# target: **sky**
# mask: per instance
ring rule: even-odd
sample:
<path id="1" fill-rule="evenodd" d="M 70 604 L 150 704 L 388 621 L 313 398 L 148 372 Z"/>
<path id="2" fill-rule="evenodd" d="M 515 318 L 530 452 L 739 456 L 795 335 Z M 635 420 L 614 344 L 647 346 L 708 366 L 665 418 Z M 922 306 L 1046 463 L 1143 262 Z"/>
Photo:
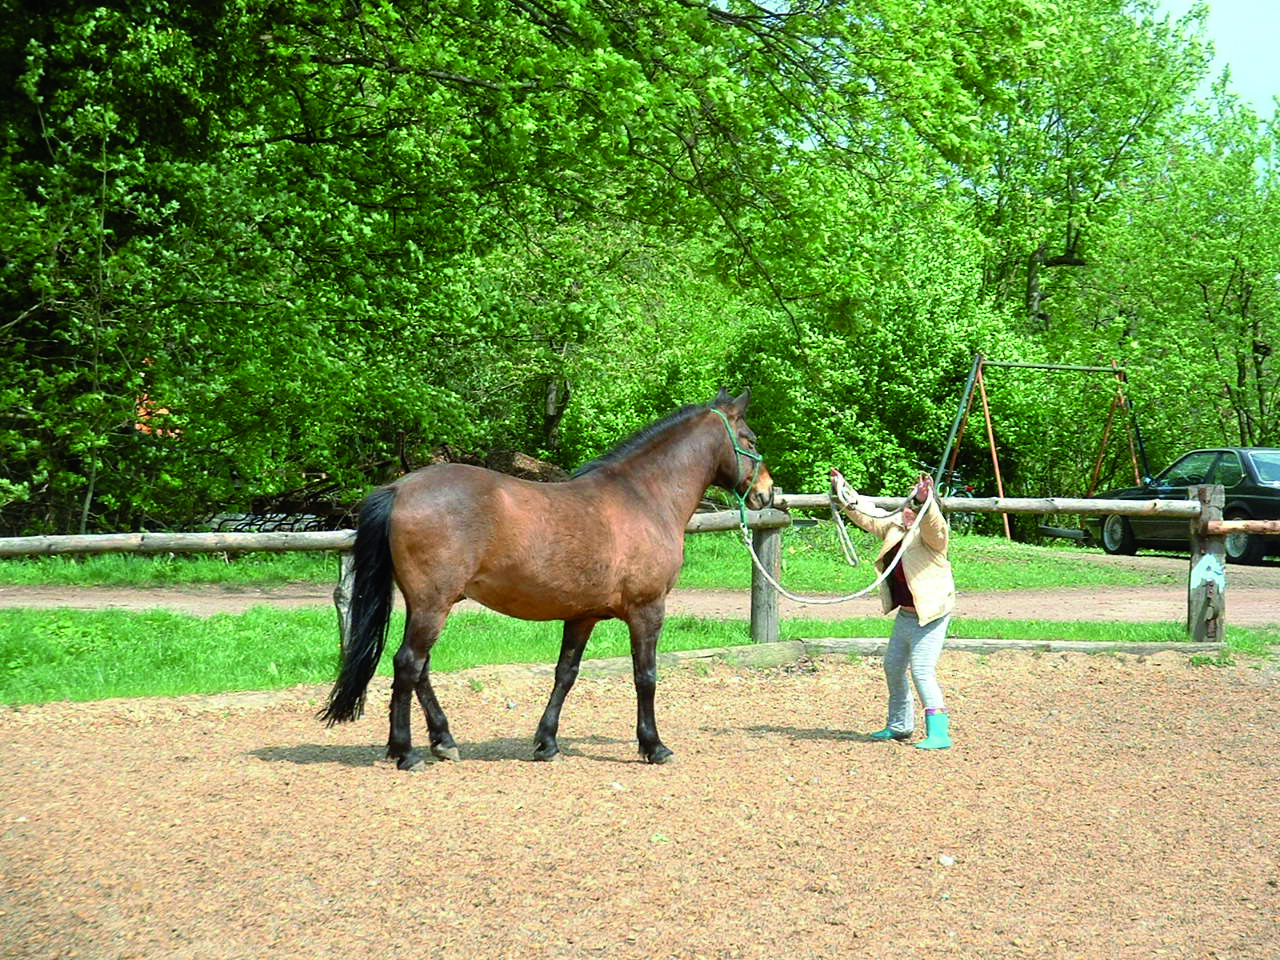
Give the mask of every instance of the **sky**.
<path id="1" fill-rule="evenodd" d="M 1207 22 L 1207 37 L 1214 45 L 1216 56 L 1210 75 L 1215 79 L 1226 65 L 1231 65 L 1231 88 L 1251 105 L 1260 117 L 1271 118 L 1275 110 L 1272 97 L 1280 93 L 1280 70 L 1277 63 L 1280 58 L 1280 0 L 1209 0 L 1209 14 Z M 1160 8 L 1176 17 L 1185 14 L 1194 0 L 1160 0 Z"/>

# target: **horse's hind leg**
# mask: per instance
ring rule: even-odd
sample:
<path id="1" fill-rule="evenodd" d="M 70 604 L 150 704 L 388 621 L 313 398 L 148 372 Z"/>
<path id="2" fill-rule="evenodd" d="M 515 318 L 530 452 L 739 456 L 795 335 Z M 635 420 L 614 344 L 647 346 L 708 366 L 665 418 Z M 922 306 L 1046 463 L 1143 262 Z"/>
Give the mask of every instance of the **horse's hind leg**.
<path id="1" fill-rule="evenodd" d="M 416 688 L 417 696 L 426 718 L 428 726 L 430 750 L 437 759 L 456 761 L 460 760 L 460 752 L 450 732 L 446 716 L 437 699 L 429 680 L 430 668 L 430 656 L 429 651 Z"/>
<path id="2" fill-rule="evenodd" d="M 446 612 L 434 610 L 427 612 L 411 611 L 407 615 L 403 641 L 393 660 L 394 672 L 390 705 L 390 726 L 386 756 L 397 760 L 399 769 L 417 769 L 424 763 L 423 758 L 412 748 L 411 725 L 412 700 L 415 691 L 426 715 L 432 752 L 438 756 L 457 759 L 457 749 L 448 730 L 447 720 L 429 683 L 429 668 L 430 652 L 443 626 Z"/>
<path id="3" fill-rule="evenodd" d="M 559 753 L 557 737 L 560 712 L 566 697 L 576 679 L 584 649 L 597 620 L 587 620 L 565 621 L 561 649 L 556 668 L 554 686 L 536 732 L 534 756 L 536 760 L 553 760 Z"/>

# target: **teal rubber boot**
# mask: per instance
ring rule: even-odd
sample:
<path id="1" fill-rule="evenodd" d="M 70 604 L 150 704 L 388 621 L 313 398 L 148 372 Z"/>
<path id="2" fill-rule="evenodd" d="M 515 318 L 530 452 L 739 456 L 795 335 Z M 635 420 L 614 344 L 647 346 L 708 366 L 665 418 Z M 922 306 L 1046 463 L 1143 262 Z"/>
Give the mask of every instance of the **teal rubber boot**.
<path id="1" fill-rule="evenodd" d="M 949 734 L 949 716 L 945 711 L 935 713 L 926 713 L 925 719 L 926 725 L 926 738 L 915 744 L 917 749 L 936 750 L 950 748 L 952 744 Z"/>
<path id="2" fill-rule="evenodd" d="M 912 731 L 896 731 L 886 726 L 886 728 L 870 734 L 869 739 L 873 741 L 881 742 L 890 740 L 901 741 L 909 740 L 912 735 Z"/>

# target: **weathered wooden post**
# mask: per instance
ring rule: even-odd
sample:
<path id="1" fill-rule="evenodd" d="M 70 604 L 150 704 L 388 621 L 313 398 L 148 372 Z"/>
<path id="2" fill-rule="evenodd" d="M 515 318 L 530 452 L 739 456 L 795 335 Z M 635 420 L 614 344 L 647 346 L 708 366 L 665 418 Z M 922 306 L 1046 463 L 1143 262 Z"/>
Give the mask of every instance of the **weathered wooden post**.
<path id="1" fill-rule="evenodd" d="M 1225 637 L 1225 537 L 1220 533 L 1209 533 L 1209 523 L 1221 520 L 1225 496 L 1224 486 L 1219 485 L 1189 487 L 1188 497 L 1199 501 L 1202 509 L 1199 517 L 1190 521 L 1191 531 L 1191 548 L 1188 593 L 1187 631 L 1193 641 L 1223 641 Z"/>
<path id="2" fill-rule="evenodd" d="M 339 553 L 339 577 L 333 595 L 338 621 L 340 641 L 340 653 L 345 656 L 350 622 L 350 605 L 352 593 L 354 573 L 353 553 L 349 550 Z"/>
<path id="3" fill-rule="evenodd" d="M 745 526 L 751 533 L 750 545 L 759 563 L 752 562 L 750 635 L 754 643 L 774 642 L 779 637 L 779 601 L 776 589 L 760 571 L 759 567 L 763 567 L 775 582 L 779 578 L 781 549 L 780 545 L 781 529 L 791 525 L 790 514 L 779 508 L 765 508 L 758 511 L 739 512 L 730 510 L 711 513 L 695 513 L 686 527 L 686 533 L 735 530 Z"/>
<path id="4" fill-rule="evenodd" d="M 766 643 L 779 641 L 779 594 L 753 563 L 751 586 L 751 638 L 753 643 Z M 753 548 L 761 565 L 776 582 L 780 574 L 781 538 L 782 527 L 774 526 L 766 528 L 757 528 L 752 531 Z"/>

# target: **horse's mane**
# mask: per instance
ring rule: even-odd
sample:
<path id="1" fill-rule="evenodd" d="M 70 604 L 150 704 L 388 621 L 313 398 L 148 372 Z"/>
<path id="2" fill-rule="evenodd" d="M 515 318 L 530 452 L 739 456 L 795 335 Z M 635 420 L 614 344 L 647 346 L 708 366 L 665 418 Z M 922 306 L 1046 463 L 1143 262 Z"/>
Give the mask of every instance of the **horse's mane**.
<path id="1" fill-rule="evenodd" d="M 572 472 L 571 476 L 575 478 L 626 458 L 643 446 L 653 437 L 687 420 L 696 414 L 708 409 L 708 404 L 691 404 L 674 411 L 661 419 L 641 428 L 600 456 L 581 465 Z"/>

